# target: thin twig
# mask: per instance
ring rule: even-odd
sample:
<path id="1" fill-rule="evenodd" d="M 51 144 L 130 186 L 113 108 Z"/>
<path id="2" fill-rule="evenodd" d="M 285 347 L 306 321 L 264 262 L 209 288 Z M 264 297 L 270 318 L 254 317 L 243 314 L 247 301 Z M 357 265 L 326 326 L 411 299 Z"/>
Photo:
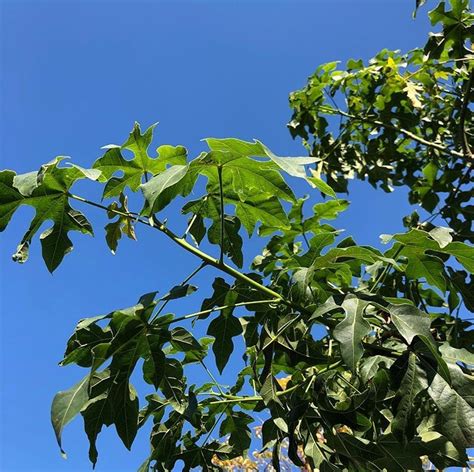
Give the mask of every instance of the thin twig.
<path id="1" fill-rule="evenodd" d="M 200 270 L 204 268 L 207 264 L 206 262 L 202 262 L 196 269 L 179 284 L 179 286 L 183 286 L 191 280 Z M 163 304 L 162 305 L 154 316 L 150 322 L 152 323 L 163 311 L 164 309 L 171 300 L 169 297 L 168 299 L 164 300 Z"/>

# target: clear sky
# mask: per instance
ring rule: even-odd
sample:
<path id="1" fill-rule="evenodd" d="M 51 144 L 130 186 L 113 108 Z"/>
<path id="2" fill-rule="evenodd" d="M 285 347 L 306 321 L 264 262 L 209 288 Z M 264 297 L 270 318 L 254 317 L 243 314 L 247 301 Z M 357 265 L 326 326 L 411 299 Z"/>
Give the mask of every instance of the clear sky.
<path id="1" fill-rule="evenodd" d="M 429 27 L 423 12 L 415 22 L 410 17 L 415 0 L 209 1 L 91 1 L 0 0 L 1 8 L 1 138 L 0 167 L 27 173 L 58 155 L 70 155 L 76 163 L 88 167 L 100 154 L 101 145 L 124 142 L 136 119 L 145 127 L 159 120 L 155 144 L 183 144 L 193 156 L 205 148 L 199 140 L 209 136 L 260 139 L 279 155 L 297 155 L 305 152 L 299 142 L 293 142 L 285 126 L 290 117 L 288 93 L 303 86 L 308 76 L 320 63 L 354 57 L 368 59 L 383 47 L 406 50 L 423 44 Z M 107 249 L 103 234 L 104 214 L 84 208 L 95 227 L 96 238 L 73 234 L 75 248 L 52 277 L 41 260 L 38 240 L 33 245 L 29 262 L 21 267 L 10 260 L 33 212 L 31 208 L 20 208 L 6 233 L 1 234 L 0 253 L 1 414 L 0 471 L 8 472 L 89 471 L 86 440 L 80 418 L 67 428 L 63 437 L 69 460 L 61 459 L 49 420 L 50 403 L 55 393 L 74 384 L 84 374 L 79 369 L 58 367 L 67 340 L 78 319 L 133 305 L 141 294 L 157 289 L 164 293 L 199 263 L 154 232 L 138 229 L 138 243 L 122 241 L 115 257 Z M 401 217 L 409 212 L 404 189 L 389 195 L 381 195 L 362 182 L 351 185 L 352 207 L 335 225 L 354 235 L 359 243 L 376 245 L 380 234 L 401 230 Z M 131 453 L 125 450 L 112 430 L 106 430 L 99 439 L 99 472 L 134 471 L 147 455 L 147 429 L 139 434 Z M 175 309 L 179 315 L 198 310 L 215 273 L 209 270 L 196 281 L 202 289 Z M 168 214 L 170 226 L 183 225 L 176 206 Z M 231 366 L 238 368 L 241 354 L 233 353 Z M 91 195 L 90 185 L 80 185 L 76 191 Z M 204 380 L 205 372 L 198 372 L 196 380 Z"/>

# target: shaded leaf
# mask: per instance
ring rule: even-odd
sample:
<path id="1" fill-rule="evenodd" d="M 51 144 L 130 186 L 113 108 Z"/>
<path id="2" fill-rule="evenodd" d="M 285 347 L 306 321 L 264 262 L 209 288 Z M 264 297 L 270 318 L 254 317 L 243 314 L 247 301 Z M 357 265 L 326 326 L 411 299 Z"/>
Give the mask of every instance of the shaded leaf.
<path id="1" fill-rule="evenodd" d="M 183 285 L 178 285 L 172 288 L 169 293 L 168 293 L 160 299 L 163 300 L 172 300 L 185 297 L 192 294 L 193 293 L 197 290 L 197 287 L 190 284 L 185 284 Z"/>
<path id="2" fill-rule="evenodd" d="M 471 447 L 474 442 L 474 410 L 461 395 L 461 393 L 452 388 L 440 375 L 436 375 L 428 390 L 430 396 L 438 408 L 444 420 L 442 427 L 445 436 L 455 444 L 459 449 Z M 473 382 L 466 378 L 465 382 Z"/>
<path id="3" fill-rule="evenodd" d="M 400 442 L 405 443 L 409 442 L 413 437 L 415 433 L 415 425 L 414 414 L 417 408 L 415 400 L 418 394 L 422 391 L 428 388 L 428 383 L 426 373 L 417 363 L 416 354 L 410 353 L 407 360 L 406 367 L 406 371 L 397 394 L 400 398 L 396 411 L 395 416 L 391 424 L 391 430 L 394 435 Z"/>
<path id="4" fill-rule="evenodd" d="M 63 429 L 82 409 L 89 399 L 88 389 L 89 377 L 88 375 L 68 390 L 59 392 L 56 395 L 53 400 L 51 408 L 51 420 L 55 433 L 57 441 L 63 455 L 65 456 L 65 452 L 62 448 L 62 444 L 61 437 Z"/>
<path id="5" fill-rule="evenodd" d="M 389 305 L 389 312 L 393 323 L 399 332 L 408 343 L 410 344 L 415 336 L 423 336 L 428 339 L 432 339 L 430 331 L 431 320 L 429 316 L 412 305 Z"/>
<path id="6" fill-rule="evenodd" d="M 242 334 L 242 327 L 239 319 L 230 314 L 225 314 L 221 313 L 218 317 L 211 321 L 207 330 L 207 334 L 214 337 L 213 350 L 216 360 L 216 364 L 219 371 L 221 373 L 226 365 L 232 352 L 233 352 L 234 346 L 232 338 Z"/>
<path id="7" fill-rule="evenodd" d="M 363 315 L 368 303 L 355 297 L 347 297 L 343 302 L 342 307 L 346 314 L 345 319 L 336 326 L 333 332 L 333 336 L 340 344 L 341 355 L 347 365 L 352 371 L 356 371 L 357 365 L 363 354 L 362 340 L 371 330 L 370 324 L 364 319 Z"/>

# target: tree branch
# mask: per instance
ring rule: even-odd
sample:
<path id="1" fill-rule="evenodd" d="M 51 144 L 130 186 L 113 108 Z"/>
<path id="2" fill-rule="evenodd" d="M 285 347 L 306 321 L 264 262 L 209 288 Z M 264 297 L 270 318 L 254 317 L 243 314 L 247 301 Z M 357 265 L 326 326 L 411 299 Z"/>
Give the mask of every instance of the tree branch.
<path id="1" fill-rule="evenodd" d="M 161 232 L 184 249 L 198 257 L 204 262 L 253 287 L 260 291 L 265 293 L 273 297 L 286 305 L 302 311 L 307 312 L 303 307 L 300 307 L 292 302 L 283 298 L 282 295 L 263 285 L 235 269 L 193 246 L 183 239 L 179 237 L 165 226 L 166 225 L 153 216 L 148 219 L 144 219 L 136 213 L 127 213 L 117 210 L 112 210 L 103 205 L 97 203 L 76 195 L 68 193 L 68 196 L 73 199 L 118 215 L 132 219 L 138 223 L 151 227 Z"/>
<path id="2" fill-rule="evenodd" d="M 365 117 L 352 115 L 344 111 L 339 109 L 321 106 L 322 111 L 331 114 L 338 114 L 356 121 L 366 122 L 372 124 L 392 130 L 404 135 L 409 138 L 419 143 L 456 157 L 463 157 L 463 153 L 448 148 L 448 147 L 441 144 L 429 141 L 415 134 L 410 131 L 392 124 L 383 122 L 378 120 Z"/>

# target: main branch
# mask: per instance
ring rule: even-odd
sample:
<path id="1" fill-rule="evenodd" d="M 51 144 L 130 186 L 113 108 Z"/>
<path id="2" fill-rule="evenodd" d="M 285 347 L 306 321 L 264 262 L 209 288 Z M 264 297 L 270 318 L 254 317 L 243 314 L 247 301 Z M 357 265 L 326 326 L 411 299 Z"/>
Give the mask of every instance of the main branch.
<path id="1" fill-rule="evenodd" d="M 70 198 L 115 214 L 131 219 L 136 222 L 153 228 L 159 231 L 165 235 L 175 243 L 187 251 L 201 259 L 205 263 L 212 266 L 251 287 L 252 287 L 265 294 L 271 296 L 274 303 L 281 303 L 302 313 L 309 314 L 308 310 L 286 299 L 280 294 L 242 273 L 230 266 L 195 247 L 189 243 L 183 238 L 179 237 L 154 216 L 146 219 L 135 213 L 129 213 L 109 208 L 103 205 L 73 194 L 67 194 Z"/>

